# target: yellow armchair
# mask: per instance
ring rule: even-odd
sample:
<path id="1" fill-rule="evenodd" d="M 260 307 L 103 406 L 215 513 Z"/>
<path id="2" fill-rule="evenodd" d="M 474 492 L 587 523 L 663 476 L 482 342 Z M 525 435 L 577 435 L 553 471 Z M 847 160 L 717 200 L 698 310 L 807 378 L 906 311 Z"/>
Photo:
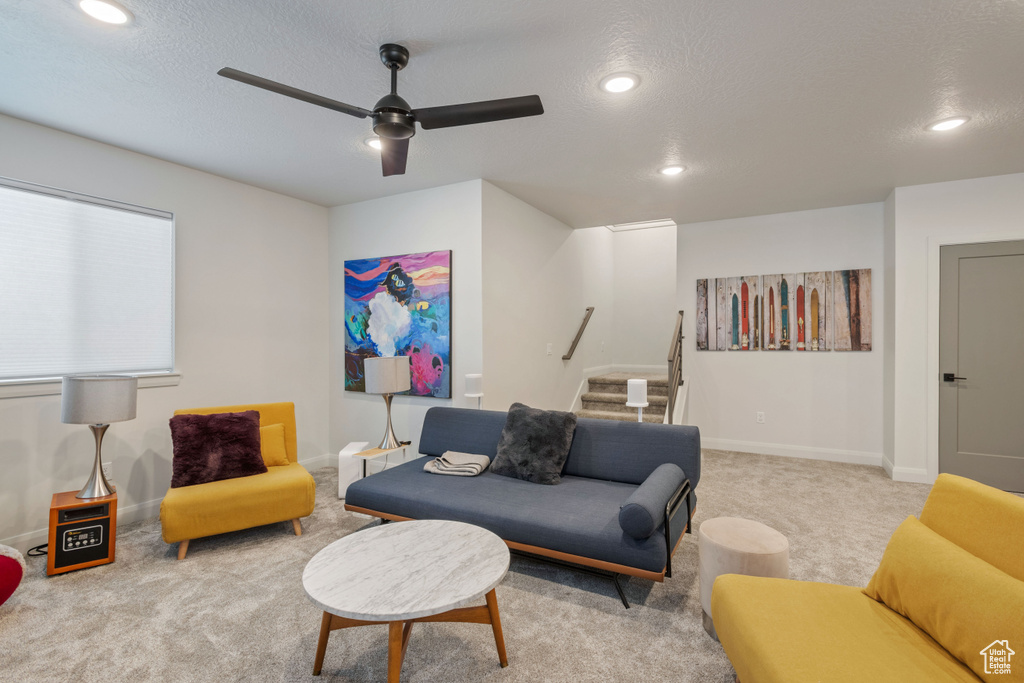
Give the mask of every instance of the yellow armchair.
<path id="1" fill-rule="evenodd" d="M 168 543 L 178 543 L 178 559 L 183 560 L 192 539 L 290 520 L 296 535 L 301 535 L 300 518 L 312 514 L 315 502 L 315 483 L 312 477 L 297 461 L 297 440 L 293 402 L 177 410 L 175 414 L 208 414 L 254 410 L 260 413 L 260 427 L 283 424 L 288 465 L 268 467 L 267 473 L 169 489 L 161 505 L 160 515 L 163 540 Z"/>
<path id="2" fill-rule="evenodd" d="M 939 474 L 919 519 L 910 517 L 894 532 L 879 567 L 867 588 L 729 574 L 716 578 L 711 599 L 713 619 L 720 641 L 742 683 L 961 681 L 979 681 L 989 670 L 1002 666 L 1000 680 L 1024 680 L 1024 541 L 1024 499 L 961 477 Z M 1012 661 L 1014 647 L 1022 655 Z"/>

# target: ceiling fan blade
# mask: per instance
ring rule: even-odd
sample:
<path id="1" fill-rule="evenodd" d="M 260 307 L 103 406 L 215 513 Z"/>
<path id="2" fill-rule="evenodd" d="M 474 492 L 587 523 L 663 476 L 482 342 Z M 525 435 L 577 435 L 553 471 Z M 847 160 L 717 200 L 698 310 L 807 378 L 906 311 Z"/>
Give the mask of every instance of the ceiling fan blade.
<path id="1" fill-rule="evenodd" d="M 221 76 L 319 106 L 360 118 L 365 118 L 371 115 L 370 111 L 334 100 L 231 68 L 223 68 L 216 73 Z"/>
<path id="2" fill-rule="evenodd" d="M 410 138 L 396 140 L 385 138 L 380 138 L 381 144 L 381 158 L 382 162 L 383 176 L 400 175 L 405 173 L 409 146 Z"/>
<path id="3" fill-rule="evenodd" d="M 545 111 L 538 95 L 527 96 L 479 102 L 433 107 L 413 110 L 414 117 L 424 129 L 430 129 L 473 124 L 538 115 Z"/>

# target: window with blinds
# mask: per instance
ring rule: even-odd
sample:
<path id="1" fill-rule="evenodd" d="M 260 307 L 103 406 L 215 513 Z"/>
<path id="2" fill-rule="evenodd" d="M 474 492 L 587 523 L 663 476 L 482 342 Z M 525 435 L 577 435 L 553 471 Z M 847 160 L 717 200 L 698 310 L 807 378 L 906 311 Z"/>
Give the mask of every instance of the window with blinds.
<path id="1" fill-rule="evenodd" d="M 126 373 L 137 374 L 173 372 L 174 365 L 174 235 L 173 214 L 0 178 L 0 381 L 32 380 L 87 373 Z"/>

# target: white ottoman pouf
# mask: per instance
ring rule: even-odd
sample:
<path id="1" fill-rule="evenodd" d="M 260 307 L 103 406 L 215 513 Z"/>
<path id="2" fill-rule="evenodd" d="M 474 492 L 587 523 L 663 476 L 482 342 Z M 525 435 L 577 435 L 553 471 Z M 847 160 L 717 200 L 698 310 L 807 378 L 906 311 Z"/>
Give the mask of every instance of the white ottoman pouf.
<path id="1" fill-rule="evenodd" d="M 740 574 L 754 576 L 789 578 L 788 541 L 783 534 L 759 522 L 740 518 L 722 517 L 705 521 L 700 525 L 698 534 L 700 590 L 704 629 L 718 641 L 711 614 L 711 598 L 714 579 L 723 574 Z"/>

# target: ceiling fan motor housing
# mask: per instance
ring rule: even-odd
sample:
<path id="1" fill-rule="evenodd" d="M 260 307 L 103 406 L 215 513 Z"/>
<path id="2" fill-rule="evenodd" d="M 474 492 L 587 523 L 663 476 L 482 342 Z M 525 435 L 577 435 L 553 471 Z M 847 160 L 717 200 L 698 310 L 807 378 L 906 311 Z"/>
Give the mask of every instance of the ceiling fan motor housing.
<path id="1" fill-rule="evenodd" d="M 381 98 L 375 105 L 372 118 L 374 131 L 379 137 L 397 140 L 411 138 L 415 133 L 415 120 L 411 113 L 411 109 L 406 101 L 396 94 L 388 94 Z"/>

